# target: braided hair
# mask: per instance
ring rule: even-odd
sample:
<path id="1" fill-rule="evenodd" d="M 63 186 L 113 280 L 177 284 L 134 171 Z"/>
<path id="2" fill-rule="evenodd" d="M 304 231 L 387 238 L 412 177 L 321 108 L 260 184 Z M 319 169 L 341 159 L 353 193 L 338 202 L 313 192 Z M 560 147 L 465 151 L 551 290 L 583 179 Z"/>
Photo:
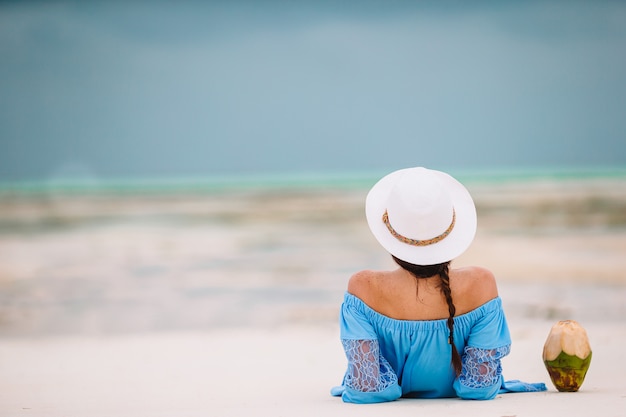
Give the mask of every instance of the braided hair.
<path id="1" fill-rule="evenodd" d="M 461 373 L 461 357 L 454 343 L 454 317 L 456 313 L 456 309 L 453 302 L 449 280 L 449 269 L 450 261 L 439 264 L 422 266 L 409 263 L 399 259 L 392 255 L 392 257 L 398 265 L 413 275 L 416 279 L 431 277 L 437 275 L 440 277 L 441 283 L 440 288 L 448 306 L 449 316 L 447 320 L 447 324 L 449 331 L 449 341 L 452 351 L 451 364 L 454 369 L 457 376 Z"/>

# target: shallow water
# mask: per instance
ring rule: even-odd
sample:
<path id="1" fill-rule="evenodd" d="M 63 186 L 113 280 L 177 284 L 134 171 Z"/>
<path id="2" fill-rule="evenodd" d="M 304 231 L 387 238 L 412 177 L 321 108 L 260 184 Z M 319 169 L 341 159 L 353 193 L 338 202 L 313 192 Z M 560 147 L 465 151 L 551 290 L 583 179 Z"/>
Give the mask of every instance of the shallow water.
<path id="1" fill-rule="evenodd" d="M 380 249 L 367 228 L 363 211 L 364 189 L 330 189 L 286 190 L 258 189 L 200 194 L 170 193 L 139 195 L 100 194 L 48 195 L 4 195 L 0 200 L 0 336 L 74 334 L 100 334 L 176 330 L 198 330 L 232 326 L 274 326 L 293 323 L 334 323 L 348 278 L 355 270 L 393 267 L 389 256 Z M 602 280 L 584 276 L 570 283 L 567 276 L 581 269 L 576 263 L 582 253 L 563 252 L 562 239 L 585 242 L 592 235 L 595 243 L 584 251 L 591 257 L 604 241 L 626 243 L 625 221 L 615 213 L 625 207 L 626 187 L 580 186 L 563 183 L 550 187 L 544 184 L 473 188 L 480 215 L 480 234 L 464 262 L 493 264 L 500 280 L 500 291 L 510 318 L 621 320 L 626 312 L 626 280 L 621 275 L 625 265 L 619 247 L 607 255 L 617 268 L 605 268 L 609 276 Z M 499 253 L 485 244 L 530 246 L 541 243 L 555 253 L 545 259 L 532 254 L 534 277 L 524 276 L 514 262 L 499 262 L 489 253 Z M 551 213 L 535 220 L 535 216 L 548 206 Z M 549 271 L 557 262 L 563 277 Z M 592 202 L 600 197 L 608 203 L 600 206 Z M 518 251 L 511 258 L 528 256 Z"/>

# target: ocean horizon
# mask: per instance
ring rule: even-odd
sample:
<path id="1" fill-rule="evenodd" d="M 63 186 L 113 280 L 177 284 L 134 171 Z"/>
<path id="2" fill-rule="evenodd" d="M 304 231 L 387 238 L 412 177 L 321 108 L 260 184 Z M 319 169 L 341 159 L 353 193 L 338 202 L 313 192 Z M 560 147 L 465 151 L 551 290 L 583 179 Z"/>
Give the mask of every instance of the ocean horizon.
<path id="1" fill-rule="evenodd" d="M 53 177 L 45 179 L 13 181 L 0 180 L 0 197 L 16 194 L 20 195 L 53 193 L 92 194 L 104 193 L 113 194 L 150 193 L 202 193 L 270 189 L 297 189 L 301 190 L 322 188 L 335 189 L 368 189 L 379 179 L 395 169 L 390 170 L 306 172 L 292 171 L 288 172 L 228 174 L 187 177 L 182 176 L 162 177 L 125 178 L 121 177 L 106 178 L 93 176 L 81 177 Z M 481 185 L 544 181 L 565 181 L 603 179 L 626 179 L 626 166 L 606 166 L 602 167 L 555 167 L 527 168 L 515 167 L 509 168 L 453 169 L 429 168 L 443 170 L 465 184 Z"/>

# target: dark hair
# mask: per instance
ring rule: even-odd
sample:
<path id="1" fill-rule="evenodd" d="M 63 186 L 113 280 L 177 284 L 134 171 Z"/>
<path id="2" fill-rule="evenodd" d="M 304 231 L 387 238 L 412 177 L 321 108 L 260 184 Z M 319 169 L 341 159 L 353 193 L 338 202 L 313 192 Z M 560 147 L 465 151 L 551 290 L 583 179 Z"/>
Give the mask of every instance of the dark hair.
<path id="1" fill-rule="evenodd" d="M 441 291 L 446 300 L 448 306 L 449 316 L 447 320 L 447 325 L 449 329 L 449 340 L 452 350 L 452 354 L 451 363 L 457 375 L 461 374 L 461 357 L 454 343 L 454 318 L 456 311 L 452 298 L 449 280 L 449 269 L 450 261 L 444 263 L 432 265 L 415 265 L 399 259 L 392 255 L 392 257 L 398 265 L 413 275 L 416 279 L 432 277 L 438 275 L 441 281 Z"/>

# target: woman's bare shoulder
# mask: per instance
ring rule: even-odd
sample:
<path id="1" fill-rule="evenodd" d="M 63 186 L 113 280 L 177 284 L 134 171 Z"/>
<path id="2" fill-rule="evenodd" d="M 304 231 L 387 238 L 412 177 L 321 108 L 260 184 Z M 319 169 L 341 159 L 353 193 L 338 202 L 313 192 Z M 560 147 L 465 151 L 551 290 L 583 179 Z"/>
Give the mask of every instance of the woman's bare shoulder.
<path id="1" fill-rule="evenodd" d="M 498 293 L 496 278 L 492 272 L 486 268 L 474 266 L 470 266 L 452 270 L 451 273 L 451 278 L 454 277 L 454 286 L 459 296 L 457 299 L 467 301 L 464 310 L 471 310 L 497 297 Z"/>
<path id="2" fill-rule="evenodd" d="M 348 285 L 348 292 L 358 298 L 371 308 L 376 311 L 387 316 L 395 318 L 399 307 L 403 306 L 402 295 L 406 294 L 406 290 L 403 286 L 403 280 L 398 276 L 397 271 L 379 271 L 365 270 L 355 273 L 350 279 Z M 415 280 L 411 279 L 411 291 L 415 291 Z"/>
<path id="3" fill-rule="evenodd" d="M 347 291 L 351 294 L 361 298 L 365 294 L 369 293 L 376 280 L 377 272 L 369 270 L 364 270 L 353 274 L 349 280 L 348 285 Z"/>

